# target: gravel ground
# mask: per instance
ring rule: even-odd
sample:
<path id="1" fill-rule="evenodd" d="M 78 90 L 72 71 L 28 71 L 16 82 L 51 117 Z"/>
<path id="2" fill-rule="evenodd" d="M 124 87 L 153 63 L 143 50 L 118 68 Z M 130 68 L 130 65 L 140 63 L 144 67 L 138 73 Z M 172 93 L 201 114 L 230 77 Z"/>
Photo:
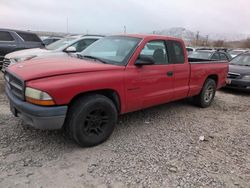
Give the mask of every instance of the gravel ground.
<path id="1" fill-rule="evenodd" d="M 0 92 L 0 187 L 250 187 L 250 94 L 246 93 L 227 91 L 218 91 L 212 107 L 205 109 L 199 109 L 185 100 L 172 103 L 125 115 L 119 118 L 119 122 L 111 138 L 103 144 L 93 148 L 80 148 L 72 141 L 66 138 L 62 131 L 45 131 L 35 130 L 24 125 L 19 119 L 12 116 L 9 110 L 8 103 L 4 94 Z M 204 142 L 199 140 L 199 136 L 205 136 Z"/>

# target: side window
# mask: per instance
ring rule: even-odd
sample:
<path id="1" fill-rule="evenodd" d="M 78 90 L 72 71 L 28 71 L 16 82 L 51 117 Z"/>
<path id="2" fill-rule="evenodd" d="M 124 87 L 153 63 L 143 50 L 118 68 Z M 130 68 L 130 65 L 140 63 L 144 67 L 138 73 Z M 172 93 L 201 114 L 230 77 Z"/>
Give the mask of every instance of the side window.
<path id="1" fill-rule="evenodd" d="M 183 64 L 185 62 L 185 58 L 183 48 L 181 44 L 182 43 L 176 42 L 172 42 L 173 48 L 173 54 L 175 57 L 175 63 L 178 64 Z"/>
<path id="2" fill-rule="evenodd" d="M 220 60 L 220 58 L 219 53 L 214 53 L 211 58 L 211 60 Z"/>
<path id="3" fill-rule="evenodd" d="M 146 44 L 142 50 L 140 54 L 140 56 L 147 56 L 153 58 L 155 62 L 155 64 L 168 64 L 168 56 L 166 48 L 165 41 L 160 41 L 156 40 L 158 41 L 151 41 Z"/>
<path id="4" fill-rule="evenodd" d="M 223 53 L 220 53 L 220 60 L 229 60 L 227 56 Z"/>
<path id="5" fill-rule="evenodd" d="M 0 41 L 14 41 L 14 39 L 10 33 L 6 31 L 0 31 Z"/>
<path id="6" fill-rule="evenodd" d="M 36 35 L 34 34 L 27 33 L 17 32 L 17 33 L 24 41 L 31 42 L 41 42 L 40 38 Z"/>
<path id="7" fill-rule="evenodd" d="M 98 39 L 84 39 L 82 40 L 81 40 L 73 44 L 72 46 L 76 48 L 76 52 L 81 52 L 90 45 Z"/>

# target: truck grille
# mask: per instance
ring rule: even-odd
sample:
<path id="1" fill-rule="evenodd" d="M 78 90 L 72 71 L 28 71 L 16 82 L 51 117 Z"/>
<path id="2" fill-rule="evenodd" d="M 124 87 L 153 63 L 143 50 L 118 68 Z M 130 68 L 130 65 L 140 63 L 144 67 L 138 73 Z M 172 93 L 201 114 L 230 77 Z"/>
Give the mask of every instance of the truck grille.
<path id="1" fill-rule="evenodd" d="M 227 78 L 234 79 L 236 79 L 240 77 L 240 74 L 236 73 L 229 72 Z"/>
<path id="2" fill-rule="evenodd" d="M 10 65 L 10 60 L 5 58 L 3 61 L 2 72 L 5 72 L 7 67 Z"/>
<path id="3" fill-rule="evenodd" d="M 10 91 L 10 92 L 18 98 L 22 100 L 24 100 L 24 82 L 20 79 L 12 74 L 6 71 L 4 76 L 7 88 L 8 87 Z"/>

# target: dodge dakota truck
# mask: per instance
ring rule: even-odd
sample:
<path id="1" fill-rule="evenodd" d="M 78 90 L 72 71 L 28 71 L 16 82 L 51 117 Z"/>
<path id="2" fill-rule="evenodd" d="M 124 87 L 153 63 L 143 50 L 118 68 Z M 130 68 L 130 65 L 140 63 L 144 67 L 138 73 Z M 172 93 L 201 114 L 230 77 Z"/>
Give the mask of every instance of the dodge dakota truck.
<path id="1" fill-rule="evenodd" d="M 27 124 L 39 129 L 65 129 L 74 140 L 82 147 L 88 147 L 97 145 L 108 139 L 113 131 L 117 121 L 118 115 L 185 98 L 192 97 L 195 104 L 203 108 L 210 106 L 214 98 L 216 90 L 225 86 L 228 70 L 228 63 L 225 61 L 198 61 L 194 59 L 188 59 L 184 43 L 181 39 L 167 37 L 154 35 L 118 35 L 105 37 L 90 46 L 81 53 L 74 57 L 70 56 L 42 58 L 36 58 L 9 67 L 6 71 L 5 75 L 6 85 L 5 90 L 10 102 L 10 109 L 14 115 L 22 118 Z"/>

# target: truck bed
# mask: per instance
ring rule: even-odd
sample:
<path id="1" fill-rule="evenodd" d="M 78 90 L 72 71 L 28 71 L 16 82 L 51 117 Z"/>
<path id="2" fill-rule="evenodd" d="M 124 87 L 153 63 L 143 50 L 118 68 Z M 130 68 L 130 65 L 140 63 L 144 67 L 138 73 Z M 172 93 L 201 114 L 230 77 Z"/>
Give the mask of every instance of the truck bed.
<path id="1" fill-rule="evenodd" d="M 188 58 L 189 63 L 219 63 L 222 61 L 212 60 L 202 59 L 196 58 Z M 222 62 L 225 63 L 225 61 Z"/>
<path id="2" fill-rule="evenodd" d="M 203 82 L 204 83 L 206 78 L 210 76 L 210 77 L 214 77 L 217 81 L 217 88 L 220 88 L 226 85 L 225 81 L 227 77 L 228 69 L 228 62 L 226 61 L 211 61 L 207 60 L 203 61 L 198 61 L 197 59 L 193 59 L 192 58 L 193 62 L 189 62 L 190 64 L 190 84 L 189 82 L 190 87 L 189 96 L 193 96 L 199 94 L 200 91 L 203 86 Z"/>

